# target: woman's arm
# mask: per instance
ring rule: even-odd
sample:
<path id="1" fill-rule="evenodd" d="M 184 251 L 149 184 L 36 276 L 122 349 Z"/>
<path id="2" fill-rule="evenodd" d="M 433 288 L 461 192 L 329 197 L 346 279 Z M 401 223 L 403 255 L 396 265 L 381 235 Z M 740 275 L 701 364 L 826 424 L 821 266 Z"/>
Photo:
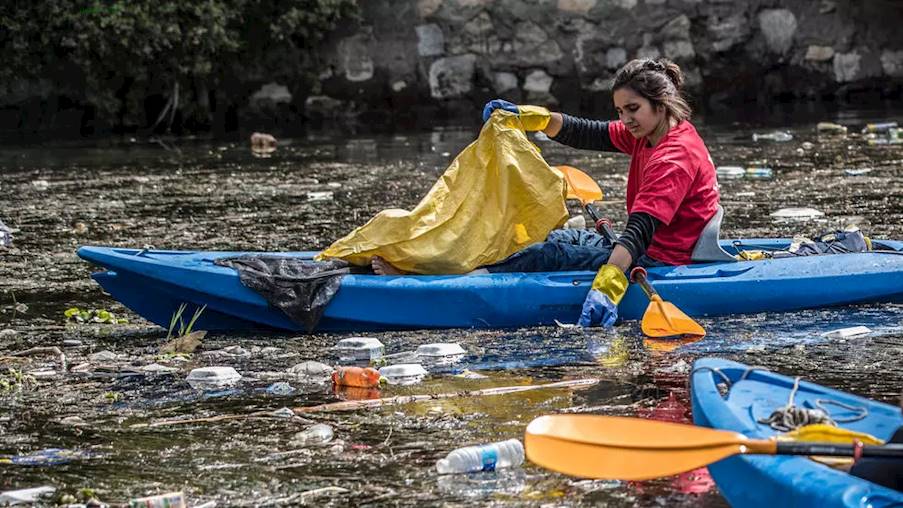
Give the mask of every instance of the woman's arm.
<path id="1" fill-rule="evenodd" d="M 609 132 L 609 121 L 590 120 L 559 113 L 551 113 L 549 122 L 543 132 L 553 140 L 574 148 L 612 152 L 619 152 L 612 142 Z"/>

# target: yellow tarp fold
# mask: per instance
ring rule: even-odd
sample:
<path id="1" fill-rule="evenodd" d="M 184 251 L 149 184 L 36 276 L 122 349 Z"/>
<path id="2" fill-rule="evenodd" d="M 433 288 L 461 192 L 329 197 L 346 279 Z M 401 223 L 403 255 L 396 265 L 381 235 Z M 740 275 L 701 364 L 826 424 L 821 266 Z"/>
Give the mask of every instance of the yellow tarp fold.
<path id="1" fill-rule="evenodd" d="M 380 256 L 399 269 L 417 274 L 459 274 L 468 272 L 480 266 L 497 262 L 533 243 L 544 241 L 549 232 L 564 223 L 568 216 L 565 204 L 566 185 L 562 176 L 544 161 L 538 148 L 529 141 L 522 128 L 548 123 L 548 110 L 536 108 L 519 116 L 502 110 L 496 111 L 484 125 L 478 139 L 463 150 L 413 210 L 390 209 L 380 212 L 369 221 L 334 243 L 319 255 L 317 259 L 338 258 L 355 265 L 368 265 L 372 256 Z"/>

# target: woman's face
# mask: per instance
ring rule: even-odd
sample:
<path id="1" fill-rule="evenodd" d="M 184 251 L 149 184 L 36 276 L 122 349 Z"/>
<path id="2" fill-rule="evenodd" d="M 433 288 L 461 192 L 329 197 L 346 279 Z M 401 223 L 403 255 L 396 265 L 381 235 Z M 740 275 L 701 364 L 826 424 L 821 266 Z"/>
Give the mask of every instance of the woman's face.
<path id="1" fill-rule="evenodd" d="M 617 89 L 613 94 L 614 105 L 620 119 L 635 138 L 641 139 L 650 135 L 666 120 L 665 108 L 661 107 L 655 108 L 648 100 L 627 87 Z"/>

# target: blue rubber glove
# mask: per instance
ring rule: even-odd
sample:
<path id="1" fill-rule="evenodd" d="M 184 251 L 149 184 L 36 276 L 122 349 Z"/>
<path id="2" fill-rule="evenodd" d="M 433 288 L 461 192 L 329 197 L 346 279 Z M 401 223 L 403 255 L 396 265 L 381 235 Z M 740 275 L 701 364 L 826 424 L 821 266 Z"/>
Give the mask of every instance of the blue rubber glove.
<path id="1" fill-rule="evenodd" d="M 617 306 L 626 291 L 628 283 L 626 277 L 619 267 L 607 264 L 600 268 L 594 280 L 591 288 L 584 302 L 581 315 L 578 324 L 585 327 L 596 326 L 612 327 L 618 318 Z"/>
<path id="2" fill-rule="evenodd" d="M 482 115 L 483 122 L 486 122 L 490 117 L 493 111 L 497 109 L 502 109 L 516 114 L 520 113 L 518 106 L 508 101 L 501 99 L 494 99 L 485 104 Z"/>

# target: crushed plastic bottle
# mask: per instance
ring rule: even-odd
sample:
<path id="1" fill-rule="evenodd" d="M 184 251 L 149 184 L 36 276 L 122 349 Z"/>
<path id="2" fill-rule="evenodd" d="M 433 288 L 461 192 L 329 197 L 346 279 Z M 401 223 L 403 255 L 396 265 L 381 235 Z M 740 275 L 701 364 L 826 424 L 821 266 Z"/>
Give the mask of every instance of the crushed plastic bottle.
<path id="1" fill-rule="evenodd" d="M 754 142 L 762 140 L 765 140 L 777 142 L 785 142 L 793 140 L 793 135 L 787 132 L 783 131 L 773 131 L 775 132 L 765 133 L 759 134 L 755 133 L 751 136 Z"/>
<path id="2" fill-rule="evenodd" d="M 306 195 L 308 201 L 310 202 L 333 201 L 334 197 L 333 191 L 308 191 Z"/>
<path id="3" fill-rule="evenodd" d="M 745 176 L 746 172 L 744 168 L 739 166 L 719 166 L 716 170 L 717 177 L 726 179 L 741 178 Z"/>
<path id="4" fill-rule="evenodd" d="M 294 377 L 298 381 L 302 383 L 315 384 L 324 383 L 330 380 L 330 377 L 334 369 L 330 366 L 320 362 L 312 361 L 304 361 L 289 368 L 287 372 Z"/>
<path id="5" fill-rule="evenodd" d="M 343 366 L 337 368 L 332 374 L 333 383 L 337 386 L 342 386 L 364 388 L 371 388 L 379 386 L 381 377 L 380 372 L 370 367 Z"/>
<path id="6" fill-rule="evenodd" d="M 302 446 L 316 446 L 325 444 L 331 441 L 334 436 L 334 432 L 331 426 L 324 424 L 315 424 L 310 427 L 296 434 L 291 441 L 293 445 Z"/>
<path id="7" fill-rule="evenodd" d="M 11 245 L 13 240 L 12 233 L 12 229 L 7 226 L 0 219 L 0 247 L 7 247 Z"/>
<path id="8" fill-rule="evenodd" d="M 232 386 L 236 384 L 242 377 L 233 367 L 213 366 L 193 369 L 186 378 L 187 382 L 194 388 L 200 390 L 215 390 Z"/>
<path id="9" fill-rule="evenodd" d="M 129 503 L 129 508 L 186 508 L 186 505 L 183 492 L 172 492 L 164 494 L 131 499 Z"/>
<path id="10" fill-rule="evenodd" d="M 295 390 L 289 383 L 285 382 L 277 382 L 267 387 L 266 392 L 271 395 L 280 396 L 291 395 Z"/>
<path id="11" fill-rule="evenodd" d="M 0 506 L 10 506 L 18 504 L 34 504 L 39 502 L 42 496 L 53 494 L 56 489 L 50 486 L 39 487 L 17 490 L 0 492 Z"/>
<path id="12" fill-rule="evenodd" d="M 385 348 L 382 342 L 375 338 L 367 337 L 352 337 L 341 340 L 335 345 L 333 349 L 339 357 L 340 361 L 350 360 L 353 361 L 371 361 L 381 358 L 385 353 Z"/>
<path id="13" fill-rule="evenodd" d="M 847 134 L 848 128 L 842 125 L 830 122 L 819 122 L 816 127 L 817 132 L 822 134 L 841 135 Z"/>
<path id="14" fill-rule="evenodd" d="M 457 449 L 451 452 L 444 458 L 437 461 L 436 467 L 439 474 L 447 474 L 464 473 L 480 471 L 492 471 L 499 468 L 516 467 L 521 465 L 524 460 L 524 448 L 520 441 L 516 439 L 509 440 L 478 446 L 471 446 Z"/>
<path id="15" fill-rule="evenodd" d="M 421 382 L 428 373 L 421 364 L 397 364 L 380 368 L 379 373 L 386 379 L 389 384 L 406 385 L 415 384 Z"/>
<path id="16" fill-rule="evenodd" d="M 773 169 L 769 167 L 763 166 L 753 166 L 745 168 L 745 176 L 752 179 L 769 179 L 773 177 Z"/>
<path id="17" fill-rule="evenodd" d="M 890 130 L 898 127 L 898 123 L 894 121 L 892 122 L 888 122 L 870 123 L 863 127 L 862 132 L 863 134 L 870 133 L 885 133 Z"/>

